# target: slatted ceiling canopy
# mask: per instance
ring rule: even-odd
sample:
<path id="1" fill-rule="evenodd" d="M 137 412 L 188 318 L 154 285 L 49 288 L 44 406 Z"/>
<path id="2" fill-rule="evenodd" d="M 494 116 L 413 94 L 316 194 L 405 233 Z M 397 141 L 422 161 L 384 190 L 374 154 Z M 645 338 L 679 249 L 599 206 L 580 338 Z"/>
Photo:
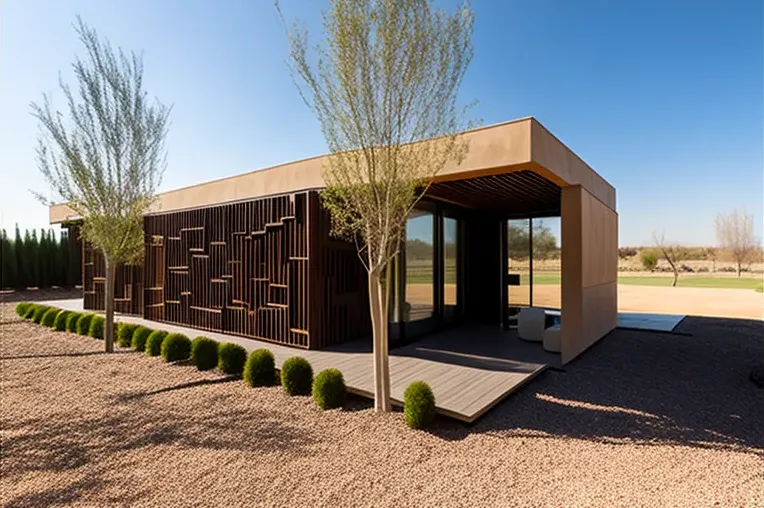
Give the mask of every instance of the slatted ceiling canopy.
<path id="1" fill-rule="evenodd" d="M 432 183 L 425 196 L 470 208 L 494 211 L 510 216 L 559 216 L 561 212 L 561 188 L 537 173 L 529 170 L 524 170 L 503 174 L 483 176 L 474 178 Z"/>

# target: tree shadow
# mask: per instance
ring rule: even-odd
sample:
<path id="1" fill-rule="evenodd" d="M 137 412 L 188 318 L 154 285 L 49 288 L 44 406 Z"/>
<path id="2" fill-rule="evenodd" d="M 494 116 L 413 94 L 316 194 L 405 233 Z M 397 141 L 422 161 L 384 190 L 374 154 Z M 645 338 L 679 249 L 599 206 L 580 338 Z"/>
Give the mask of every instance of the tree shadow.
<path id="1" fill-rule="evenodd" d="M 130 402 L 142 398 L 158 394 L 208 385 L 215 385 L 240 380 L 240 376 L 231 375 L 212 379 L 204 379 L 182 383 L 181 384 L 169 386 L 149 391 L 144 391 L 131 393 L 118 396 L 116 400 L 121 403 Z"/>
<path id="2" fill-rule="evenodd" d="M 84 352 L 70 353 L 48 354 L 26 355 L 21 355 L 0 357 L 0 361 L 9 360 L 32 359 L 65 357 L 101 356 L 105 355 L 128 354 L 135 353 L 135 351 L 127 350 L 115 350 L 114 352 L 110 353 L 102 351 Z"/>
<path id="3" fill-rule="evenodd" d="M 581 439 L 613 444 L 625 443 L 649 446 L 678 445 L 700 448 L 728 450 L 764 456 L 764 394 L 747 380 L 752 359 L 764 356 L 764 321 L 688 318 L 680 326 L 682 335 L 616 330 L 568 366 L 565 373 L 546 372 L 471 425 L 440 420 L 430 433 L 445 440 L 460 440 L 472 433 L 484 433 L 501 438 L 548 438 Z"/>

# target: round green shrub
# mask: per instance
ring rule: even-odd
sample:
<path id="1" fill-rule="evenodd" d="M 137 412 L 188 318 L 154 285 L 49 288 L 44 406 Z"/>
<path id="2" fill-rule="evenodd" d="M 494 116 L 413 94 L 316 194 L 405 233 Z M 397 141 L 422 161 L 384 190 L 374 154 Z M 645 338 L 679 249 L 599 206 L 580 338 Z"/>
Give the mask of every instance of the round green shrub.
<path id="1" fill-rule="evenodd" d="M 95 315 L 91 313 L 86 313 L 81 315 L 77 322 L 76 327 L 76 333 L 83 335 L 88 335 L 89 333 L 91 322 Z"/>
<path id="2" fill-rule="evenodd" d="M 243 373 L 243 377 L 246 383 L 253 387 L 258 386 L 269 386 L 274 384 L 275 380 L 275 359 L 273 353 L 266 349 L 258 349 L 251 353 L 246 362 Z"/>
<path id="3" fill-rule="evenodd" d="M 25 314 L 23 315 L 24 319 L 31 320 L 32 320 L 35 313 L 37 309 L 38 305 L 34 304 L 30 304 L 27 308 Z"/>
<path id="4" fill-rule="evenodd" d="M 41 324 L 44 314 L 51 308 L 46 306 L 40 305 L 36 305 L 32 318 L 32 321 L 37 324 Z"/>
<path id="5" fill-rule="evenodd" d="M 247 352 L 242 346 L 232 343 L 220 343 L 218 347 L 218 369 L 227 374 L 234 375 L 240 375 L 242 371 L 247 358 Z"/>
<path id="6" fill-rule="evenodd" d="M 310 395 L 313 381 L 313 371 L 309 362 L 304 357 L 291 357 L 284 362 L 281 369 L 281 383 L 286 392 L 290 395 Z"/>
<path id="7" fill-rule="evenodd" d="M 145 351 L 146 343 L 148 338 L 153 331 L 150 329 L 143 326 L 137 326 L 133 332 L 131 340 L 131 347 L 137 351 Z"/>
<path id="8" fill-rule="evenodd" d="M 31 305 L 30 303 L 24 302 L 20 302 L 22 303 L 18 303 L 16 307 L 16 311 L 17 315 L 23 318 Z"/>
<path id="9" fill-rule="evenodd" d="M 209 370 L 215 368 L 218 363 L 218 343 L 212 339 L 202 336 L 198 336 L 191 343 L 191 358 L 194 365 L 201 371 Z"/>
<path id="10" fill-rule="evenodd" d="M 105 318 L 99 315 L 95 315 L 91 320 L 88 335 L 95 339 L 101 340 L 104 338 L 105 322 Z"/>
<path id="11" fill-rule="evenodd" d="M 65 325 L 67 332 L 77 333 L 76 332 L 77 323 L 82 314 L 77 312 L 69 312 L 66 319 L 66 323 Z"/>
<path id="12" fill-rule="evenodd" d="M 146 341 L 145 347 L 145 351 L 148 356 L 159 356 L 161 353 L 161 346 L 164 339 L 168 334 L 168 332 L 163 330 L 154 330 L 148 337 Z"/>
<path id="13" fill-rule="evenodd" d="M 190 355 L 191 343 L 188 337 L 179 333 L 171 333 L 165 337 L 161 345 L 161 357 L 167 362 L 179 361 L 188 359 Z"/>
<path id="14" fill-rule="evenodd" d="M 66 324 L 68 317 L 71 313 L 70 311 L 66 310 L 62 310 L 57 313 L 54 321 L 53 328 L 57 331 L 66 331 Z"/>
<path id="15" fill-rule="evenodd" d="M 117 342 L 120 347 L 130 347 L 132 342 L 132 338 L 135 330 L 138 326 L 137 324 L 127 323 L 120 323 L 118 329 Z"/>
<path id="16" fill-rule="evenodd" d="M 59 309 L 52 308 L 48 308 L 43 315 L 40 324 L 47 327 L 53 327 L 55 322 L 56 317 L 59 311 Z"/>
<path id="17" fill-rule="evenodd" d="M 331 409 L 341 407 L 345 401 L 346 389 L 342 373 L 336 369 L 331 368 L 321 371 L 314 379 L 312 389 L 312 395 L 314 400 L 321 409 Z"/>
<path id="18" fill-rule="evenodd" d="M 406 423 L 410 428 L 417 429 L 421 429 L 426 427 L 431 424 L 435 417 L 435 398 L 431 389 L 427 383 L 421 381 L 417 381 L 410 384 L 406 389 L 404 393 L 404 416 Z"/>

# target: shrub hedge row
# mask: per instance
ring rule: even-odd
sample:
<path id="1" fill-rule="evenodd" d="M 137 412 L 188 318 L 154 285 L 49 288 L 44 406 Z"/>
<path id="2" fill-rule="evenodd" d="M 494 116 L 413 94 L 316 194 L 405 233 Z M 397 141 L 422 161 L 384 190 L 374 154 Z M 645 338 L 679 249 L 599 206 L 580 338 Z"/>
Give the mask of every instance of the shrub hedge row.
<path id="1" fill-rule="evenodd" d="M 292 357 L 283 362 L 280 372 L 276 370 L 274 354 L 266 349 L 257 349 L 248 356 L 245 348 L 235 343 L 219 343 L 207 337 L 199 336 L 192 341 L 183 334 L 151 329 L 139 325 L 127 323 L 115 324 L 118 344 L 122 347 L 131 347 L 137 351 L 144 351 L 149 356 L 161 356 L 167 363 L 189 359 L 201 371 L 217 368 L 223 373 L 236 376 L 241 375 L 249 387 L 270 386 L 278 383 L 279 378 L 284 391 L 291 396 L 310 395 L 322 410 L 343 407 L 347 391 L 342 373 L 336 369 L 325 369 L 314 376 L 311 364 L 304 357 Z M 67 331 L 102 339 L 105 325 L 105 317 L 89 313 L 68 311 L 37 304 L 22 302 L 16 306 L 17 315 L 60 331 Z M 425 428 L 432 423 L 435 417 L 435 397 L 430 387 L 425 382 L 417 381 L 410 384 L 404 393 L 404 418 L 407 425 L 415 429 Z"/>

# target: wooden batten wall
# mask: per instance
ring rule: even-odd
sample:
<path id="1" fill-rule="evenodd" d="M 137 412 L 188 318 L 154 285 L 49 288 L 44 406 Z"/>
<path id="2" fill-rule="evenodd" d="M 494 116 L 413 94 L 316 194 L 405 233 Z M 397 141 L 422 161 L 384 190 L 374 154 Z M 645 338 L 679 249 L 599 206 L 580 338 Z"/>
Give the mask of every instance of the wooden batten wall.
<path id="1" fill-rule="evenodd" d="M 360 336 L 368 329 L 368 304 L 364 273 L 353 245 L 330 238 L 328 216 L 321 208 L 315 190 L 248 201 L 145 216 L 145 259 L 142 267 L 117 267 L 117 312 L 141 315 L 150 320 L 184 325 L 200 329 L 233 334 L 302 348 L 315 349 Z M 105 269 L 102 256 L 85 244 L 83 249 L 85 309 L 103 310 Z"/>

